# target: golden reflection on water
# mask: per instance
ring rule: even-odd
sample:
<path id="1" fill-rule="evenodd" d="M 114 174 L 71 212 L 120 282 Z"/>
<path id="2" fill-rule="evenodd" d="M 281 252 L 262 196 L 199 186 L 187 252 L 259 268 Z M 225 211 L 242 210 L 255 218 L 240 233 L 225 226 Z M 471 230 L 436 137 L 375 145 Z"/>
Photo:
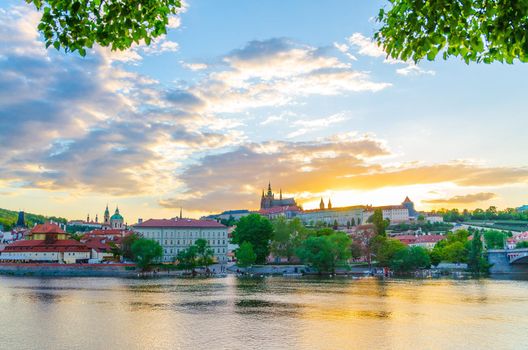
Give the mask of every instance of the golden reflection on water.
<path id="1" fill-rule="evenodd" d="M 430 280 L 325 279 L 287 279 L 283 278 L 241 279 L 230 277 L 223 279 L 164 279 L 146 280 L 99 278 L 47 279 L 0 277 L 0 322 L 3 326 L 0 348 L 13 349 L 257 349 L 495 349 L 517 349 L 526 347 L 526 328 L 528 324 L 528 282 L 484 280 L 475 281 Z"/>

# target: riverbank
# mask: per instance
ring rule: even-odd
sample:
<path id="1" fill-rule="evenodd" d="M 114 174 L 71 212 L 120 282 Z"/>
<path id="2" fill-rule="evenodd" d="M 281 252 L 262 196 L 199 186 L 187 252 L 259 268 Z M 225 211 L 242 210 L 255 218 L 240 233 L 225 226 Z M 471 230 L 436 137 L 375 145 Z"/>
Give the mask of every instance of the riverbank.
<path id="1" fill-rule="evenodd" d="M 134 264 L 67 264 L 49 263 L 45 264 L 27 263 L 23 264 L 15 263 L 0 263 L 0 275 L 28 276 L 45 276 L 68 277 L 134 277 L 139 273 Z"/>

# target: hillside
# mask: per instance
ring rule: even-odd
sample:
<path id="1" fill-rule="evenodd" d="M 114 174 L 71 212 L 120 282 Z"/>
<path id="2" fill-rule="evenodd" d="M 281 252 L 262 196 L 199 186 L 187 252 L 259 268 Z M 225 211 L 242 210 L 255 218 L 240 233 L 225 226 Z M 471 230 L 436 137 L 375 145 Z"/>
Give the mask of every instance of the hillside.
<path id="1" fill-rule="evenodd" d="M 16 224 L 18 217 L 18 213 L 19 212 L 0 208 L 0 225 L 3 225 L 5 231 L 10 230 Z M 25 221 L 27 227 L 33 227 L 35 223 L 40 224 L 38 223 L 43 223 L 50 220 L 66 223 L 68 221 L 63 218 L 53 216 L 49 217 L 41 215 L 29 213 L 25 213 Z"/>

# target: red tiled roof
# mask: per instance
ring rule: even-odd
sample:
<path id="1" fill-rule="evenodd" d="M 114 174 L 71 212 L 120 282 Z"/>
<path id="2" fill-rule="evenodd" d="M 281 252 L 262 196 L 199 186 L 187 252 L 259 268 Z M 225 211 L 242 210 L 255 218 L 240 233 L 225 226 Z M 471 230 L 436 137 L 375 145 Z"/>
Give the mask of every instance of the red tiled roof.
<path id="1" fill-rule="evenodd" d="M 75 252 L 89 252 L 91 248 L 89 248 L 84 244 L 74 240 L 58 240 L 51 242 L 47 242 L 44 240 L 20 240 L 12 243 L 5 247 L 4 252 L 15 252 L 19 251 L 26 252 L 30 251 L 41 252 L 62 252 L 66 251 Z"/>
<path id="2" fill-rule="evenodd" d="M 151 227 L 155 228 L 160 227 L 176 227 L 174 228 L 183 227 L 206 228 L 227 228 L 222 224 L 212 220 L 206 220 L 184 219 L 150 219 L 142 223 L 134 225 L 134 227 Z"/>
<path id="3" fill-rule="evenodd" d="M 99 238 L 91 238 L 85 241 L 84 244 L 88 247 L 97 251 L 108 251 L 112 248 L 109 245 L 103 242 L 104 238 L 103 238 L 97 237 Z"/>
<path id="4" fill-rule="evenodd" d="M 442 235 L 424 235 L 422 236 L 417 236 L 415 242 L 416 243 L 435 243 L 440 241 L 444 239 L 446 237 Z"/>
<path id="5" fill-rule="evenodd" d="M 31 231 L 33 233 L 65 233 L 57 224 L 51 223 L 47 223 L 43 224 L 40 224 L 34 227 Z"/>

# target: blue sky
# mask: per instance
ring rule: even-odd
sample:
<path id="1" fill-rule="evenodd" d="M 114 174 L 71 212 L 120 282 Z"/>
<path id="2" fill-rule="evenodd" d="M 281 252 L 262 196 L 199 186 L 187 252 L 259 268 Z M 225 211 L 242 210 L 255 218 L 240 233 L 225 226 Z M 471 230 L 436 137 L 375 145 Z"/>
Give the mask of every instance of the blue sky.
<path id="1" fill-rule="evenodd" d="M 415 64 L 387 59 L 371 39 L 377 25 L 372 19 L 386 1 L 329 1 L 324 3 L 301 1 L 230 1 L 190 0 L 185 10 L 173 20 L 168 35 L 149 47 L 139 46 L 118 54 L 96 46 L 85 58 L 46 49 L 35 30 L 39 16 L 28 4 L 10 0 L 0 7 L 0 72 L 0 143 L 5 151 L 0 157 L 0 168 L 5 176 L 0 181 L 0 206 L 74 218 L 102 211 L 107 203 L 118 204 L 131 223 L 139 217 L 170 217 L 183 206 L 190 217 L 226 209 L 257 208 L 260 190 L 269 182 L 298 198 L 307 208 L 316 206 L 320 197 L 331 197 L 334 205 L 363 204 L 395 204 L 409 194 L 423 210 L 444 207 L 485 207 L 494 204 L 502 208 L 522 205 L 528 195 L 528 157 L 526 153 L 528 66 L 521 64 L 467 65 L 456 59 Z"/>

